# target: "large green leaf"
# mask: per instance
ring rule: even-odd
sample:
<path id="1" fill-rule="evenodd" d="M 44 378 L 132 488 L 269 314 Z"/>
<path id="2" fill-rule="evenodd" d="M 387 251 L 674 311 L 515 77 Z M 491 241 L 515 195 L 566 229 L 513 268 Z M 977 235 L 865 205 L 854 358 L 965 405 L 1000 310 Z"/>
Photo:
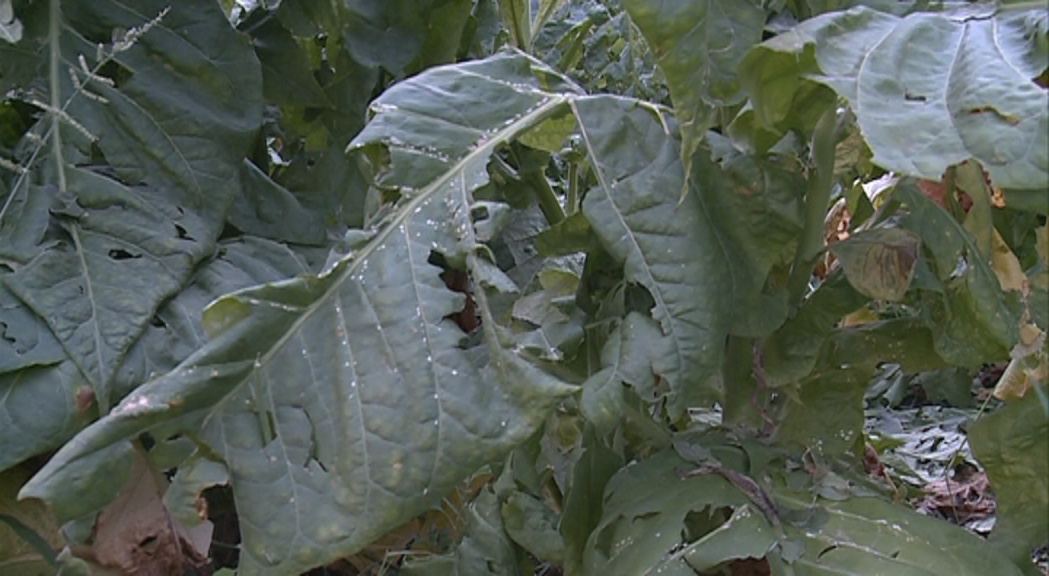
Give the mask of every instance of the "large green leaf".
<path id="1" fill-rule="evenodd" d="M 152 317 L 159 303 L 179 290 L 195 264 L 210 252 L 215 226 L 214 218 L 198 218 L 196 211 L 182 211 L 165 196 L 151 189 L 127 187 L 94 171 L 68 168 L 66 178 L 70 195 L 58 198 L 51 211 L 67 235 L 3 280 L 10 290 L 46 321 L 71 358 L 91 383 L 100 404 L 106 410 L 114 399 L 112 379 L 123 357 Z"/>
<path id="2" fill-rule="evenodd" d="M 257 61 L 245 39 L 229 28 L 214 1 L 196 0 L 167 8 L 164 3 L 144 1 L 133 6 L 107 2 L 69 2 L 50 15 L 52 29 L 66 32 L 43 37 L 57 58 L 52 98 L 94 142 L 102 158 L 79 160 L 91 168 L 58 167 L 63 176 L 54 178 L 55 168 L 46 172 L 47 181 L 58 189 L 52 206 L 42 207 L 33 199 L 21 203 L 34 208 L 31 230 L 39 236 L 36 222 L 41 210 L 50 210 L 54 240 L 36 248 L 29 260 L 4 279 L 8 288 L 48 323 L 74 363 L 89 381 L 104 411 L 116 400 L 112 379 L 123 357 L 163 300 L 179 291 L 195 265 L 212 252 L 229 204 L 238 189 L 240 160 L 261 120 L 260 77 Z M 70 140 L 72 129 L 49 133 L 67 140 L 61 147 L 70 163 L 80 157 Z M 16 246 L 19 260 L 30 254 L 23 238 Z M 34 188 L 16 186 L 14 194 L 29 194 Z M 113 42 L 100 48 L 91 38 Z"/>
<path id="3" fill-rule="evenodd" d="M 94 418 L 98 412 L 90 385 L 41 320 L 14 301 L 4 289 L 0 287 L 0 322 L 6 326 L 0 352 L 6 371 L 0 374 L 0 437 L 6 439 L 0 452 L 0 470 L 33 456 L 60 446 Z M 199 323 L 200 314 L 207 304 L 223 294 L 259 283 L 279 280 L 309 270 L 287 247 L 257 239 L 245 238 L 223 243 L 217 256 L 199 269 L 186 287 L 159 309 L 127 353 L 114 377 L 113 388 L 116 396 L 122 396 L 143 382 L 172 369 L 206 341 Z"/>
<path id="4" fill-rule="evenodd" d="M 576 101 L 577 117 L 598 185 L 586 193 L 582 210 L 607 251 L 624 264 L 624 278 L 647 289 L 654 303 L 650 313 L 659 330 L 656 339 L 644 338 L 622 343 L 626 347 L 651 349 L 652 373 L 669 383 L 669 407 L 672 414 L 679 417 L 689 405 L 714 396 L 716 388 L 711 378 L 720 367 L 721 348 L 727 328 L 727 308 L 732 297 L 724 250 L 697 194 L 689 194 L 677 208 L 684 177 L 676 139 L 660 110 L 628 99 L 597 97 Z"/>
<path id="5" fill-rule="evenodd" d="M 862 7 L 817 16 L 754 49 L 741 63 L 741 80 L 751 96 L 756 113 L 767 127 L 781 126 L 807 102 L 797 97 L 811 81 L 828 86 L 849 101 L 878 165 L 900 173 L 938 180 L 947 167 L 973 157 L 982 163 L 998 186 L 1044 190 L 1049 183 L 1049 93 L 1034 80 L 1045 70 L 1049 54 L 1046 49 L 1047 15 L 1043 8 L 978 6 L 941 13 L 914 13 L 902 18 Z"/>
<path id="6" fill-rule="evenodd" d="M 750 335 L 768 334 L 786 319 L 786 299 L 761 294 L 771 266 L 783 258 L 800 229 L 800 180 L 784 171 L 735 152 L 719 154 L 720 165 L 710 158 L 711 152 L 704 147 L 696 156 L 689 194 L 680 199 L 684 177 L 677 138 L 662 111 L 627 99 L 593 98 L 576 101 L 577 115 L 597 178 L 597 186 L 586 193 L 582 210 L 607 251 L 623 263 L 625 280 L 643 286 L 653 298 L 651 313 L 663 337 L 651 339 L 647 332 L 631 331 L 640 337 L 621 343 L 628 350 L 647 350 L 652 373 L 668 383 L 671 415 L 680 416 L 685 408 L 711 398 L 718 392 L 714 377 L 719 371 L 725 336 L 729 331 Z"/>
<path id="7" fill-rule="evenodd" d="M 208 306 L 202 322 L 213 338 L 177 368 L 135 390 L 121 404 L 60 451 L 22 491 L 22 496 L 48 499 L 62 518 L 87 507 L 65 496 L 88 471 L 107 467 L 116 473 L 129 454 L 127 440 L 151 427 L 166 424 L 165 431 L 189 433 L 202 448 L 196 457 L 222 460 L 229 472 L 243 537 L 239 569 L 244 574 L 284 574 L 305 570 L 356 551 L 439 500 L 457 482 L 530 436 L 560 397 L 574 390 L 503 348 L 483 291 L 474 293 L 484 320 L 484 355 L 464 348 L 464 335 L 447 316 L 462 309 L 463 296 L 447 289 L 430 257 L 437 253 L 479 269 L 479 250 L 471 219 L 472 191 L 487 182 L 486 163 L 494 148 L 564 106 L 564 96 L 539 90 L 552 73 L 524 56 L 504 53 L 489 60 L 436 69 L 396 85 L 375 103 L 376 117 L 352 144 L 397 165 L 404 198 L 381 227 L 325 272 L 235 292 Z M 104 501 L 104 487 L 76 487 Z"/>
<path id="8" fill-rule="evenodd" d="M 759 4 L 750 0 L 704 0 L 688 2 L 669 2 L 654 0 L 626 0 L 625 5 L 631 17 L 641 29 L 657 57 L 658 64 L 666 77 L 676 114 L 682 130 L 682 152 L 686 173 L 691 173 L 691 160 L 707 130 L 715 124 L 717 109 L 742 102 L 744 95 L 738 80 L 737 67 L 749 49 L 761 41 L 766 14 Z"/>
<path id="9" fill-rule="evenodd" d="M 1011 402 L 994 413 L 977 421 L 969 430 L 969 438 L 974 454 L 985 469 L 995 492 L 997 521 L 990 537 L 991 542 L 1021 565 L 1029 565 L 1031 549 L 1042 545 L 1049 536 L 1049 461 L 1045 456 L 1049 449 L 1049 403 L 1046 398 L 1046 387 L 1030 389 L 1023 399 Z"/>

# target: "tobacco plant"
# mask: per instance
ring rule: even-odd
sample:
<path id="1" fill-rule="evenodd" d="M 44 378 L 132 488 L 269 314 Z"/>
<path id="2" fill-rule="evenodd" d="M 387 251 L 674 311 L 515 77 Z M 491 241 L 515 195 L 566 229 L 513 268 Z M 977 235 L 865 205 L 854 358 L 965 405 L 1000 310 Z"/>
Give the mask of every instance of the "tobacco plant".
<path id="1" fill-rule="evenodd" d="M 837 1 L 469 0 L 286 2 L 0 0 L 0 329 L 0 457 L 7 524 L 52 539 L 29 549 L 12 541 L 9 570 L 204 566 L 223 494 L 239 528 L 238 574 L 294 574 L 360 556 L 392 536 L 408 532 L 381 561 L 406 574 L 523 574 L 558 566 L 567 574 L 709 574 L 750 569 L 775 574 L 1031 574 L 1030 550 L 1049 540 L 1049 410 L 1046 383 L 1049 144 L 1047 15 L 1036 3 Z M 885 365 L 914 373 L 1008 361 L 1000 409 L 969 427 L 971 447 L 997 493 L 998 523 L 988 540 L 910 510 L 864 436 L 864 393 Z"/>

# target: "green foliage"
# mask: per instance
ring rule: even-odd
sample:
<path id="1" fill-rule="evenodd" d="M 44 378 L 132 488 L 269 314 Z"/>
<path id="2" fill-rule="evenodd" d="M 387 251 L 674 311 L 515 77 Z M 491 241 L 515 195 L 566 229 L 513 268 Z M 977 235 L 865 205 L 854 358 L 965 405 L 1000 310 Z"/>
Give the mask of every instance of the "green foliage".
<path id="1" fill-rule="evenodd" d="M 559 565 L 567 574 L 712 574 L 751 569 L 779 574 L 1029 574 L 1029 551 L 1049 537 L 1045 483 L 1047 238 L 1047 21 L 1044 11 L 1021 2 L 994 7 L 915 2 L 568 0 L 467 0 L 229 3 L 225 14 L 216 2 L 0 1 L 0 438 L 0 476 L 6 525 L 0 545 L 28 569 L 117 569 L 111 550 L 142 545 L 141 536 L 113 529 L 129 494 L 145 494 L 162 518 L 152 540 L 190 548 L 203 503 L 228 494 L 240 528 L 239 574 L 294 574 L 349 558 L 358 568 L 372 547 L 418 546 L 382 552 L 404 574 L 527 574 Z M 1006 405 L 970 426 L 973 452 L 996 492 L 999 521 L 988 542 L 894 502 L 905 488 L 864 472 L 865 402 L 904 396 L 889 380 L 919 384 L 930 398 L 968 405 L 973 368 L 1010 360 L 998 394 Z M 70 548 L 55 554 L 60 524 Z"/>

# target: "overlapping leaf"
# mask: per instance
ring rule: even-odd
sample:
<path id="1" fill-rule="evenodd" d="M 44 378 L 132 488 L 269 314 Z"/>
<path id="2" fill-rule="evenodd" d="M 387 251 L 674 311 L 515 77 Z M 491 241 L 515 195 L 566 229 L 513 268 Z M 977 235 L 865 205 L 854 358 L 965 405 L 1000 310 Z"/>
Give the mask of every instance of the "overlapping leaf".
<path id="1" fill-rule="evenodd" d="M 958 366 L 973 366 L 983 361 L 1005 358 L 1018 339 L 1020 311 L 1018 303 L 1003 294 L 1000 284 L 989 264 L 990 258 L 982 255 L 971 235 L 946 211 L 911 185 L 905 184 L 896 190 L 896 197 L 907 205 L 909 212 L 902 220 L 903 226 L 922 238 L 924 249 L 933 265 L 940 287 L 923 292 L 924 311 L 928 323 L 935 328 L 936 350 L 944 359 Z"/>
<path id="2" fill-rule="evenodd" d="M 799 113 L 810 101 L 800 97 L 812 80 L 830 87 L 849 101 L 878 165 L 900 173 L 938 180 L 948 166 L 973 158 L 979 159 L 999 187 L 1044 190 L 1049 184 L 1049 92 L 1035 81 L 1045 70 L 1049 56 L 1045 49 L 1048 16 L 1042 8 L 980 6 L 942 13 L 913 13 L 903 18 L 861 7 L 815 17 L 753 50 L 742 63 L 740 73 L 759 118 L 768 127 L 783 127 L 789 116 Z"/>
<path id="3" fill-rule="evenodd" d="M 620 471 L 606 486 L 602 521 L 589 539 L 583 574 L 631 575 L 649 573 L 692 574 L 708 571 L 736 560 L 754 559 L 767 562 L 773 573 L 806 575 L 829 574 L 1021 574 L 1015 565 L 972 533 L 873 497 L 833 501 L 793 493 L 782 485 L 764 486 L 778 510 L 779 525 L 764 517 L 749 495 L 717 473 L 705 473 L 681 481 L 674 470 L 688 471 L 691 465 L 669 450 Z M 722 523 L 714 510 L 730 507 L 735 512 Z"/>
<path id="4" fill-rule="evenodd" d="M 1031 388 L 1023 399 L 1013 401 L 999 411 L 978 421 L 971 427 L 969 437 L 974 453 L 986 470 L 996 496 L 997 508 L 997 521 L 989 541 L 1020 564 L 1028 562 L 1031 549 L 1040 545 L 1049 537 L 1049 461 L 1044 457 L 1049 447 L 1049 403 L 1046 396 L 1046 386 Z"/>
<path id="5" fill-rule="evenodd" d="M 705 0 L 689 2 L 664 2 L 653 0 L 628 0 L 625 4 L 631 17 L 641 29 L 656 55 L 660 67 L 666 76 L 677 117 L 682 129 L 682 153 L 687 173 L 691 172 L 691 160 L 706 132 L 715 122 L 717 108 L 739 103 L 744 97 L 738 81 L 737 67 L 747 51 L 761 40 L 766 16 L 764 10 L 752 0 Z"/>
<path id="6" fill-rule="evenodd" d="M 623 341 L 630 350 L 646 350 L 652 374 L 667 381 L 672 415 L 681 415 L 686 407 L 711 398 L 717 391 L 712 377 L 719 370 L 726 333 L 767 334 L 786 318 L 785 299 L 765 298 L 762 291 L 769 269 L 789 247 L 800 227 L 799 180 L 745 157 L 723 158 L 724 168 L 711 159 L 706 147 L 696 155 L 689 195 L 679 197 L 685 180 L 676 135 L 658 109 L 643 106 L 629 99 L 594 98 L 576 101 L 577 116 L 599 184 L 584 197 L 583 211 L 607 251 L 624 264 L 625 280 L 643 286 L 654 300 L 651 315 L 664 338 Z M 635 334 L 649 333 L 635 326 Z"/>
<path id="7" fill-rule="evenodd" d="M 50 500 L 59 514 L 68 515 L 79 505 L 62 496 L 86 470 L 117 466 L 127 439 L 152 426 L 185 422 L 207 455 L 225 463 L 237 504 L 243 540 L 239 569 L 246 574 L 282 574 L 304 570 L 357 550 L 430 505 L 460 479 L 529 436 L 559 397 L 573 390 L 500 347 L 489 314 L 485 323 L 487 362 L 481 365 L 462 345 L 464 335 L 447 316 L 460 310 L 464 297 L 446 288 L 431 255 L 476 262 L 470 193 L 487 181 L 486 163 L 495 145 L 534 125 L 564 103 L 564 96 L 540 90 L 540 82 L 555 79 L 548 69 L 521 55 L 503 54 L 489 60 L 437 69 L 396 85 L 376 102 L 374 119 L 352 144 L 394 165 L 404 198 L 379 231 L 324 273 L 238 291 L 215 302 L 205 312 L 204 325 L 213 339 L 174 370 L 138 389 L 109 414 L 60 451 L 21 493 Z M 483 294 L 477 296 L 484 315 Z"/>
<path id="8" fill-rule="evenodd" d="M 92 137 L 107 166 L 87 168 L 60 167 L 65 177 L 45 180 L 58 190 L 50 207 L 35 199 L 8 198 L 33 224 L 12 248 L 23 265 L 2 280 L 26 305 L 47 322 L 73 362 L 88 379 L 101 406 L 106 410 L 115 400 L 112 379 L 123 357 L 164 299 L 178 292 L 196 264 L 209 255 L 237 188 L 240 160 L 261 120 L 260 73 L 250 46 L 225 23 L 217 4 L 205 1 L 183 2 L 169 9 L 161 2 L 144 2 L 133 9 L 121 3 L 100 2 L 72 3 L 47 16 L 65 33 L 31 40 L 47 42 L 61 56 L 53 73 L 66 83 L 54 83 L 53 101 L 64 108 L 64 120 Z M 50 215 L 54 242 L 29 247 L 28 238 L 43 240 L 39 223 Z M 68 161 L 88 162 L 68 140 L 63 146 Z M 87 38 L 114 39 L 113 43 L 99 47 Z M 39 189 L 17 186 L 12 194 L 29 194 Z M 77 133 L 64 129 L 51 138 Z M 63 20 L 76 23 L 64 28 Z"/>

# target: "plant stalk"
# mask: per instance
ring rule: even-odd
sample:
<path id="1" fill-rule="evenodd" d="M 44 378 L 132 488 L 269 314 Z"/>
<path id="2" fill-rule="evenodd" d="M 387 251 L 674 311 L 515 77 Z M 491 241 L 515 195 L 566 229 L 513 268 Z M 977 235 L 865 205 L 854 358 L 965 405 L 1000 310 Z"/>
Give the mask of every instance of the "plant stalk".
<path id="1" fill-rule="evenodd" d="M 805 224 L 788 283 L 788 293 L 792 306 L 796 307 L 805 296 L 813 268 L 824 247 L 824 224 L 833 186 L 833 176 L 837 118 L 837 109 L 832 107 L 825 112 L 816 125 L 811 146 L 811 157 L 812 167 L 809 173 L 805 204 Z"/>
<path id="2" fill-rule="evenodd" d="M 572 215 L 579 209 L 578 202 L 578 166 L 574 161 L 569 164 L 567 179 L 568 179 L 568 185 L 566 203 L 566 211 L 568 215 Z"/>
<path id="3" fill-rule="evenodd" d="M 51 128 L 51 140 L 58 183 L 60 192 L 65 192 L 67 188 L 61 137 L 59 111 L 62 107 L 60 96 L 61 87 L 59 72 L 61 58 L 60 49 L 60 22 L 62 17 L 60 0 L 51 0 L 49 14 L 49 80 Z"/>
<path id="4" fill-rule="evenodd" d="M 565 212 L 557 196 L 546 177 L 540 170 L 526 175 L 525 177 L 530 184 L 532 184 L 535 191 L 537 201 L 549 225 L 554 225 L 566 219 Z"/>

